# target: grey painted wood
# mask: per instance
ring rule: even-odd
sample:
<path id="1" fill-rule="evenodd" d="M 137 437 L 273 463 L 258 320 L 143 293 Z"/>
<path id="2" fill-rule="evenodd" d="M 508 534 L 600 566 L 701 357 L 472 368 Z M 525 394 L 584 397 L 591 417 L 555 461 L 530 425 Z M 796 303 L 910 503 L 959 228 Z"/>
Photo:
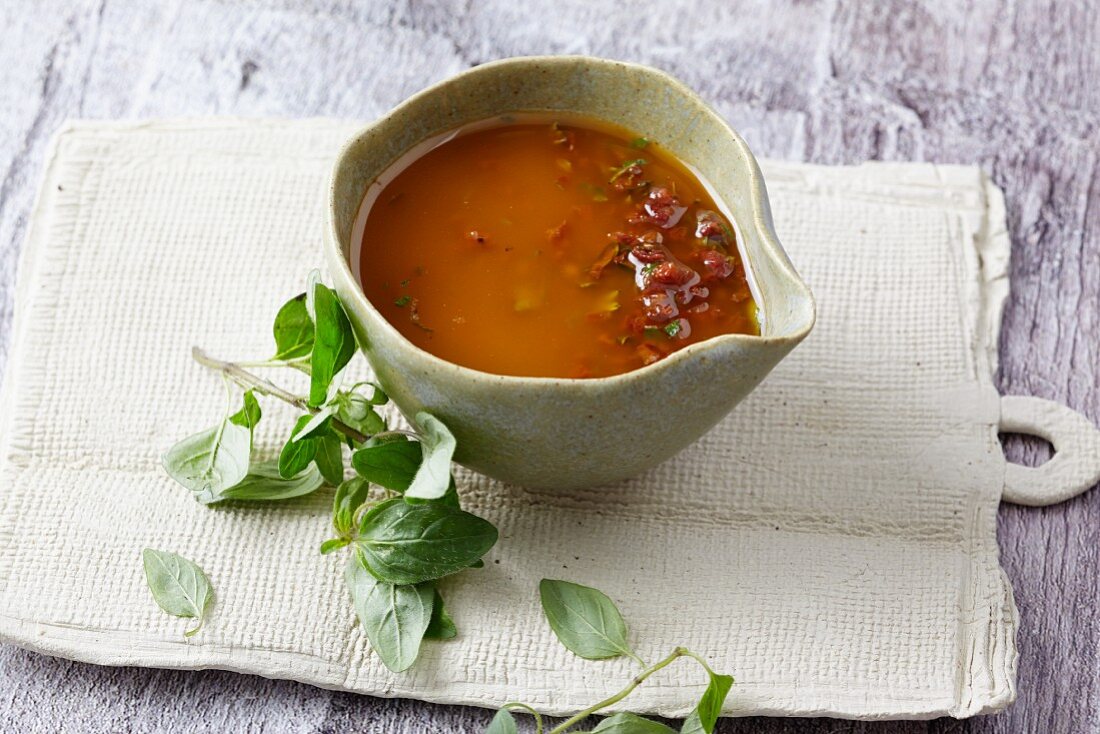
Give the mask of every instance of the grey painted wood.
<path id="1" fill-rule="evenodd" d="M 502 56 L 537 53 L 588 53 L 645 62 L 667 69 L 693 85 L 739 128 L 759 155 L 843 164 L 871 159 L 980 163 L 1006 191 L 1013 244 L 1012 297 L 1005 316 L 1000 383 L 1005 392 L 1052 397 L 1100 420 L 1100 9 L 1096 2 L 976 0 L 949 3 L 909 2 L 668 0 L 658 5 L 567 0 L 524 5 L 508 0 L 353 3 L 339 0 L 267 1 L 241 6 L 209 0 L 127 1 L 3 0 L 0 8 L 0 365 L 6 360 L 17 258 L 48 137 L 66 117 L 139 117 L 218 114 L 373 118 L 419 88 L 471 65 Z M 478 732 L 489 719 L 486 711 L 362 697 L 217 671 L 195 673 L 96 668 L 0 646 L 0 719 L 10 731 L 257 731 Z M 1100 732 L 1100 494 L 1093 492 L 1061 506 L 1040 510 L 1004 507 L 999 538 L 1021 612 L 1019 702 L 1005 714 L 967 721 L 860 723 L 824 720 L 749 720 L 724 722 L 720 732 Z M 1050 453 L 1039 441 L 1013 440 L 1007 448 L 1012 458 L 1036 463 Z"/>

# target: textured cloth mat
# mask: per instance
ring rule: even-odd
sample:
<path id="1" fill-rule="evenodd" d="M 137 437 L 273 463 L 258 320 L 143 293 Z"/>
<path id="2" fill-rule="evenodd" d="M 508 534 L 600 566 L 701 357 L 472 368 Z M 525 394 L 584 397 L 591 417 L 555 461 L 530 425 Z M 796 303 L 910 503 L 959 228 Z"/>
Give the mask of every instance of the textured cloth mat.
<path id="1" fill-rule="evenodd" d="M 393 675 L 371 654 L 342 583 L 342 556 L 316 552 L 327 533 L 331 491 L 281 504 L 203 508 L 162 472 L 158 458 L 174 441 L 218 420 L 223 400 L 219 379 L 190 361 L 192 344 L 224 357 L 257 358 L 270 353 L 269 322 L 318 262 L 329 163 L 354 123 L 210 120 L 131 124 L 71 123 L 57 136 L 21 263 L 13 353 L 0 404 L 0 639 L 55 655 L 104 664 L 229 669 L 366 693 L 491 706 L 518 699 L 551 713 L 573 712 L 619 689 L 634 672 L 630 661 L 585 662 L 562 648 L 541 617 L 535 584 L 546 575 L 598 586 L 620 604 L 639 655 L 652 660 L 683 643 L 737 678 L 726 713 L 828 715 L 862 718 L 964 716 L 1001 709 L 1014 699 L 1016 610 L 998 559 L 994 525 L 1006 469 L 996 436 L 1001 402 L 991 383 L 1008 248 L 1001 195 L 976 168 L 917 164 L 831 168 L 764 162 L 778 234 L 819 299 L 817 330 L 728 419 L 679 456 L 634 481 L 584 492 L 528 491 L 464 472 L 458 478 L 467 502 L 502 530 L 485 567 L 447 581 L 443 589 L 461 635 L 451 642 L 428 642 L 412 671 Z M 146 545 L 182 553 L 207 569 L 217 593 L 216 607 L 200 636 L 184 641 L 185 622 L 160 612 L 146 589 L 139 553 Z M 631 710 L 683 716 L 703 689 L 701 671 L 685 662 L 659 673 L 624 703 Z M 288 425 L 288 412 L 268 399 L 259 444 L 274 447 Z"/>

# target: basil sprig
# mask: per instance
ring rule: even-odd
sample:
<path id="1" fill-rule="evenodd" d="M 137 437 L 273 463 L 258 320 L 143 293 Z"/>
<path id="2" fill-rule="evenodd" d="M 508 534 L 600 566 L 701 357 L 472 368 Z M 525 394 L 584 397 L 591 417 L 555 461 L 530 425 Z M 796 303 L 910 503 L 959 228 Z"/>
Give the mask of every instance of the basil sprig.
<path id="1" fill-rule="evenodd" d="M 287 500 L 314 492 L 326 484 L 335 487 L 331 523 L 336 535 L 320 544 L 322 555 L 348 549 L 344 575 L 354 610 L 379 661 L 396 673 L 413 666 L 425 640 L 447 640 L 459 634 L 438 587 L 440 579 L 483 565 L 483 558 L 499 537 L 493 524 L 463 509 L 451 469 L 457 442 L 443 420 L 427 411 L 416 414 L 413 431 L 390 430 L 378 410 L 389 401 L 383 388 L 365 381 L 343 390 L 340 377 L 354 355 L 356 340 L 346 313 L 335 292 L 323 285 L 316 271 L 310 274 L 306 291 L 282 305 L 274 322 L 275 358 L 258 362 L 236 363 L 214 359 L 195 348 L 195 360 L 222 375 L 226 384 L 242 387 L 241 407 L 232 412 L 230 400 L 217 425 L 180 441 L 164 454 L 163 464 L 169 476 L 191 491 L 198 503 Z M 546 733 L 560 734 L 591 715 L 624 699 L 651 675 L 684 656 L 696 659 L 708 673 L 708 686 L 681 730 L 683 734 L 711 734 L 734 679 L 714 672 L 701 657 L 681 647 L 648 667 L 629 644 L 627 625 L 613 601 L 599 590 L 566 581 L 545 579 L 538 586 L 542 608 L 552 631 L 567 649 L 586 659 L 633 658 L 643 669 L 622 691 L 585 709 Z M 199 620 L 187 637 L 199 631 L 214 600 L 210 581 L 196 564 L 175 554 L 145 548 L 142 556 L 148 585 L 156 603 L 167 613 Z M 301 411 L 277 457 L 255 457 L 254 436 L 263 414 L 257 395 L 278 398 Z M 607 734 L 660 734 L 674 731 L 664 724 L 622 712 L 603 720 L 592 731 Z M 310 374 L 309 396 L 298 396 L 246 370 L 246 366 L 291 368 Z M 523 703 L 508 703 L 494 716 L 487 734 L 513 734 L 518 731 L 512 711 L 522 708 L 534 716 L 538 734 L 544 731 L 539 712 Z M 346 479 L 345 444 L 356 475 Z"/>
<path id="2" fill-rule="evenodd" d="M 715 673 L 702 657 L 682 647 L 675 648 L 669 655 L 652 665 L 647 665 L 631 648 L 627 639 L 627 627 L 620 612 L 611 599 L 597 589 L 561 580 L 543 579 L 539 586 L 540 598 L 545 616 L 553 632 L 566 648 L 583 658 L 597 660 L 624 656 L 634 659 L 643 669 L 621 691 L 585 709 L 549 730 L 546 734 L 561 734 L 593 714 L 624 699 L 653 674 L 683 657 L 694 658 L 707 672 L 708 684 L 697 705 L 680 730 L 681 734 L 712 734 L 733 681 L 732 677 Z M 604 719 L 591 732 L 605 734 L 675 734 L 675 730 L 662 723 L 624 712 Z M 543 721 L 535 710 L 522 703 L 509 703 L 496 713 L 485 734 L 504 734 L 518 731 L 512 710 L 523 709 L 534 714 L 537 734 L 544 734 Z"/>
<path id="3" fill-rule="evenodd" d="M 356 340 L 348 316 L 336 293 L 311 272 L 305 292 L 285 302 L 274 321 L 275 357 L 265 361 L 241 363 L 215 360 L 196 348 L 195 359 L 244 390 L 238 411 L 227 409 L 217 425 L 180 442 L 166 453 L 163 462 L 169 476 L 189 489 L 200 503 L 285 500 L 309 494 L 326 485 L 335 487 L 331 522 L 336 535 L 320 544 L 322 555 L 348 548 L 345 579 L 356 615 L 381 662 L 396 673 L 407 669 L 417 659 L 423 640 L 446 640 L 459 634 L 435 582 L 471 567 L 479 567 L 499 536 L 493 524 L 462 509 L 450 467 L 457 442 L 443 421 L 429 412 L 417 413 L 412 431 L 390 430 L 379 410 L 390 401 L 382 387 L 369 381 L 342 388 L 341 376 L 356 352 Z M 263 413 L 257 396 L 280 398 L 301 411 L 277 456 L 259 456 L 252 441 Z M 309 395 L 296 395 L 248 371 L 248 367 L 290 368 L 310 374 Z M 180 592 L 160 576 L 149 576 L 151 589 L 166 611 L 200 617 L 205 609 L 179 602 Z M 356 475 L 346 478 L 347 458 Z M 184 574 L 190 568 L 181 560 L 177 564 Z"/>

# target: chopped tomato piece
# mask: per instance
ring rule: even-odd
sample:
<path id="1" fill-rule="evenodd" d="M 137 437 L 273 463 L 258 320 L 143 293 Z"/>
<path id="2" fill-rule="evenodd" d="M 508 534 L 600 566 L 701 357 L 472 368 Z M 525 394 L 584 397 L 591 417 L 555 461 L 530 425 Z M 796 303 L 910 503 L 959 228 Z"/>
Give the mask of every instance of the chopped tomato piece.
<path id="1" fill-rule="evenodd" d="M 671 191 L 664 187 L 654 187 L 649 193 L 642 207 L 645 217 L 655 224 L 665 229 L 673 227 L 678 223 L 687 209 Z"/>

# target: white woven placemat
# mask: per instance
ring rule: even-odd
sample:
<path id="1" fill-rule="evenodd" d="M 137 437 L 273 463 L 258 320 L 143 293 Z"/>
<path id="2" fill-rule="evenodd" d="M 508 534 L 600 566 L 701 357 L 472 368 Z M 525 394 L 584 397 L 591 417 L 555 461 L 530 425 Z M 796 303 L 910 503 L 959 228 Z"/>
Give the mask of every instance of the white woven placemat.
<path id="1" fill-rule="evenodd" d="M 1000 193 L 974 168 L 912 164 L 832 168 L 765 162 L 777 231 L 820 301 L 817 329 L 734 414 L 682 455 L 635 481 L 586 492 L 527 491 L 463 473 L 459 488 L 502 532 L 485 568 L 459 575 L 444 588 L 460 637 L 430 644 L 409 673 L 391 674 L 370 651 L 344 589 L 339 559 L 316 552 L 328 532 L 329 492 L 277 505 L 203 508 L 161 471 L 158 457 L 173 441 L 215 421 L 221 408 L 220 382 L 189 359 L 192 344 L 224 357 L 265 357 L 272 315 L 319 261 L 322 207 L 330 160 L 353 125 L 346 123 L 213 120 L 135 124 L 75 123 L 57 137 L 21 264 L 14 346 L 0 405 L 0 639 L 53 654 L 102 664 L 225 668 L 373 694 L 492 706 L 520 699 L 554 714 L 576 710 L 618 689 L 633 673 L 630 661 L 586 662 L 558 645 L 538 611 L 536 581 L 546 575 L 598 586 L 620 604 L 640 655 L 653 659 L 684 643 L 736 678 L 727 713 L 888 717 L 965 716 L 1002 708 L 1014 699 L 1016 610 L 997 558 L 995 519 L 1006 468 L 996 438 L 999 398 L 990 384 L 1008 249 Z M 139 554 L 146 545 L 181 552 L 206 568 L 217 591 L 217 608 L 200 635 L 185 642 L 182 621 L 161 613 L 145 586 Z M 683 715 L 701 691 L 699 670 L 685 662 L 657 675 L 626 702 L 631 710 Z M 262 440 L 274 444 L 289 423 L 270 400 Z"/>

